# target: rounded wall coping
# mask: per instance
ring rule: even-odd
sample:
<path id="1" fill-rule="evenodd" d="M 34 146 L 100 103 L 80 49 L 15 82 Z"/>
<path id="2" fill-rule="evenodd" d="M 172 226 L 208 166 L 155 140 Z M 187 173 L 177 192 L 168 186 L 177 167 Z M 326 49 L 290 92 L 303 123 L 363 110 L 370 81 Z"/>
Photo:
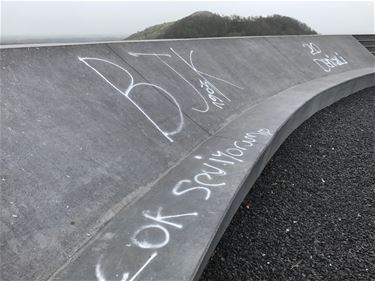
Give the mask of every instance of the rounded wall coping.
<path id="1" fill-rule="evenodd" d="M 222 40 L 243 39 L 266 38 L 282 38 L 305 37 L 320 37 L 325 36 L 329 37 L 336 36 L 352 36 L 349 34 L 327 34 L 323 35 L 319 34 L 308 34 L 304 35 L 277 35 L 255 36 L 245 36 L 223 37 L 216 37 L 194 38 L 184 38 L 164 39 L 130 40 L 111 40 L 105 41 L 71 42 L 49 43 L 45 43 L 7 44 L 0 45 L 0 49 L 30 48 L 49 47 L 79 46 L 89 45 L 104 44 L 130 43 L 144 43 L 167 42 L 192 41 L 215 40 Z"/>
<path id="2" fill-rule="evenodd" d="M 97 239 L 88 245 L 52 276 L 49 280 L 84 280 L 106 276 L 111 277 L 114 273 L 115 266 L 119 260 L 127 260 L 127 266 L 122 274 L 129 276 L 130 280 L 138 278 L 154 278 L 160 280 L 198 280 L 209 258 L 236 211 L 269 160 L 288 136 L 307 119 L 320 110 L 343 98 L 375 84 L 375 68 L 362 68 L 313 80 L 287 89 L 246 110 L 216 133 L 197 147 L 173 168 L 142 197 L 116 215 L 99 235 Z M 196 178 L 207 179 L 207 164 L 211 166 L 220 177 L 211 173 L 211 178 L 215 178 L 216 186 L 202 185 L 198 187 L 187 185 Z M 140 239 L 141 234 L 152 229 L 157 233 L 157 241 L 146 241 L 152 236 L 146 236 L 145 240 Z M 210 157 L 222 160 L 221 164 L 209 160 Z M 132 241 L 138 246 L 123 246 Z M 220 153 L 227 158 L 220 158 Z M 183 190 L 182 183 L 187 184 Z M 225 182 L 225 186 L 218 185 Z"/>
<path id="3" fill-rule="evenodd" d="M 259 107 L 264 109 L 273 106 L 283 106 L 279 104 L 280 98 L 285 101 L 290 99 L 297 94 L 305 92 L 314 92 L 314 87 L 316 87 L 315 94 L 305 101 L 301 107 L 295 109 L 288 118 L 283 120 L 281 125 L 273 132 L 273 136 L 258 157 L 256 161 L 249 170 L 249 174 L 245 177 L 241 186 L 234 197 L 216 232 L 216 234 L 208 248 L 206 254 L 203 258 L 200 266 L 195 273 L 193 280 L 198 280 L 215 248 L 220 239 L 243 200 L 264 169 L 268 162 L 291 133 L 316 113 L 325 108 L 342 99 L 358 92 L 364 89 L 375 86 L 375 68 L 364 68 L 358 70 L 350 71 L 337 75 L 318 79 L 289 88 L 259 104 Z M 234 121 L 242 123 L 250 122 L 250 112 L 246 112 Z M 337 84 L 331 83 L 327 80 L 336 80 Z M 348 74 L 353 77 L 347 78 Z"/>

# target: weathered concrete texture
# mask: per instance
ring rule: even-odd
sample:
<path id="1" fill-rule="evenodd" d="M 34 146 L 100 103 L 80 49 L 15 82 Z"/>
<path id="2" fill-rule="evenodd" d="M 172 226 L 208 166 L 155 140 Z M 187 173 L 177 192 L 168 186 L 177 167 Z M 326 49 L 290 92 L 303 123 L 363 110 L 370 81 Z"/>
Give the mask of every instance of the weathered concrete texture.
<path id="1" fill-rule="evenodd" d="M 187 119 L 184 124 L 188 129 L 175 138 L 177 145 L 171 145 L 167 139 L 160 137 L 151 124 L 144 119 L 141 112 L 110 87 L 95 77 L 90 77 L 91 71 L 76 58 L 83 53 L 89 56 L 104 57 L 114 62 L 121 61 L 104 45 L 87 47 L 14 49 L 2 51 L 1 111 L 2 187 L 2 235 L 3 279 L 39 279 L 41 273 L 45 277 L 81 245 L 85 238 L 103 224 L 117 203 L 120 207 L 149 189 L 149 184 L 157 178 L 203 139 L 208 134 L 194 123 Z M 158 112 L 178 112 L 170 102 L 153 89 L 145 89 L 148 97 L 142 105 Z M 152 116 L 159 122 L 168 125 L 174 121 L 171 117 L 160 114 Z"/>
<path id="2" fill-rule="evenodd" d="M 199 275 L 211 251 L 240 202 L 273 153 L 291 131 L 318 110 L 347 95 L 374 84 L 374 58 L 351 36 L 280 37 L 165 41 L 144 43 L 137 42 L 36 48 L 14 48 L 1 50 L 1 173 L 2 177 L 1 218 L 2 280 L 43 280 L 54 274 L 52 280 L 122 280 L 148 279 L 165 280 L 191 280 Z"/>

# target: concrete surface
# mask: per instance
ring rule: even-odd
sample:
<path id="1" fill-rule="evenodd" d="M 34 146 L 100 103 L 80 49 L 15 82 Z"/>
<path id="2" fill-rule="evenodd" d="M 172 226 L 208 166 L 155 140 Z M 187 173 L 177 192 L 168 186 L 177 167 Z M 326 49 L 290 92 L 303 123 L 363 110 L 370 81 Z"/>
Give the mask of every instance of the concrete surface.
<path id="1" fill-rule="evenodd" d="M 1 176 L 2 182 L 1 211 L 1 271 L 3 280 L 137 280 L 189 280 L 199 277 L 209 256 L 248 189 L 281 143 L 298 125 L 317 111 L 343 97 L 374 84 L 374 58 L 351 36 L 289 36 L 281 37 L 165 41 L 145 43 L 138 42 L 50 47 L 1 49 Z M 336 66 L 326 59 L 336 56 Z"/>

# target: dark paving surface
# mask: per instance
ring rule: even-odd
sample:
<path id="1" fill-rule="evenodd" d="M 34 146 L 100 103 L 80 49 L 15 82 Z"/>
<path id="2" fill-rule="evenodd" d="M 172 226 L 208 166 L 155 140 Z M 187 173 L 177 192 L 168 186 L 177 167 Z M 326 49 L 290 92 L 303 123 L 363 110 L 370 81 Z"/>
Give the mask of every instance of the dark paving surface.
<path id="1" fill-rule="evenodd" d="M 375 88 L 370 88 L 347 98 L 319 112 L 300 126 L 285 142 L 271 160 L 237 212 L 221 240 L 200 280 L 371 280 L 375 280 L 375 169 L 374 160 Z"/>

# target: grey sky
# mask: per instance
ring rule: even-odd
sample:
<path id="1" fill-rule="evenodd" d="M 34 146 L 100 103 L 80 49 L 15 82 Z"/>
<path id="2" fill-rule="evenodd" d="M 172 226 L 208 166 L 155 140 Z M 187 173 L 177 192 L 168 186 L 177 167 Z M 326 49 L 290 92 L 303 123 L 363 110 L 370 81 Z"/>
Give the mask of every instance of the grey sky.
<path id="1" fill-rule="evenodd" d="M 366 1 L 303 1 L 276 1 L 218 2 L 214 1 L 202 2 L 143 2 L 139 1 L 129 2 L 112 2 L 108 1 L 98 2 L 87 1 L 83 2 L 65 2 L 61 1 L 45 2 L 30 1 L 26 2 L 11 1 L 7 2 L 2 1 L 1 8 L 1 37 L 3 43 L 10 43 L 15 41 L 26 42 L 35 41 L 39 42 L 64 41 L 115 39 L 124 38 L 128 35 L 152 25 L 175 20 L 200 10 L 206 10 L 224 15 L 259 16 L 278 14 L 289 16 L 304 22 L 321 34 L 343 34 L 374 33 L 374 0 Z"/>

